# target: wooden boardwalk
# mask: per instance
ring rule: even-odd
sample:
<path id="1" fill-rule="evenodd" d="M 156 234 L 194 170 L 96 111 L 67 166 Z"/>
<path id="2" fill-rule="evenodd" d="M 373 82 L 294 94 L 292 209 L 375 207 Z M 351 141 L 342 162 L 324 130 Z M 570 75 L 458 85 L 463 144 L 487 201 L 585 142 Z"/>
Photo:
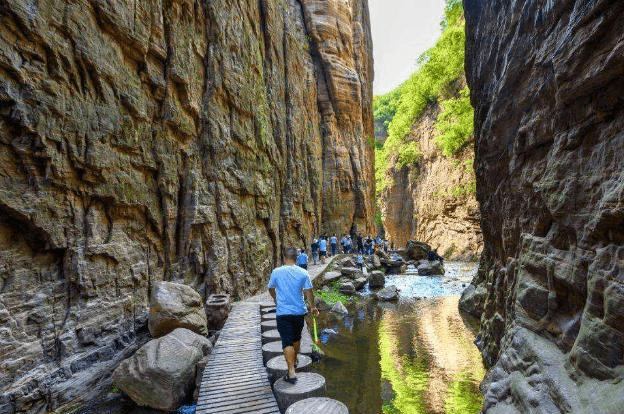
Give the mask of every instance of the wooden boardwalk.
<path id="1" fill-rule="evenodd" d="M 261 346 L 260 317 L 260 308 L 258 303 L 239 302 L 234 304 L 233 308 L 223 328 L 210 357 L 202 379 L 196 414 L 242 414 L 246 413 L 267 414 L 280 414 L 263 362 Z"/>

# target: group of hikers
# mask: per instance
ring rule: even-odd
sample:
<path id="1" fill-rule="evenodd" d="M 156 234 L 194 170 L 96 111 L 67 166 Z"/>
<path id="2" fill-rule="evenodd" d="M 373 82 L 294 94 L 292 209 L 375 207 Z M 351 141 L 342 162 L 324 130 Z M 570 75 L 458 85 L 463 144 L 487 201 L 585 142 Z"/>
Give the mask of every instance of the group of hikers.
<path id="1" fill-rule="evenodd" d="M 388 252 L 388 241 L 384 240 L 380 237 L 372 238 L 370 235 L 365 238 L 360 234 L 353 236 L 345 233 L 340 240 L 343 255 L 344 254 L 372 255 L 378 249 Z M 311 244 L 310 250 L 314 266 L 320 261 L 321 265 L 325 263 L 326 258 L 334 256 L 338 253 L 338 239 L 336 233 L 331 236 L 322 235 L 317 238 L 314 238 Z M 309 258 L 307 253 L 307 249 L 304 247 L 299 250 L 298 255 L 295 264 L 307 270 Z"/>

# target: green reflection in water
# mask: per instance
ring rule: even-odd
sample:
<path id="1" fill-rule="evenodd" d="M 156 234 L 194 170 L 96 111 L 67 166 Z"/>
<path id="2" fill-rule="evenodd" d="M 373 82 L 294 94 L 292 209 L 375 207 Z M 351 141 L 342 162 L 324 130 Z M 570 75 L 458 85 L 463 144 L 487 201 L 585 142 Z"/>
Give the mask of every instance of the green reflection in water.
<path id="1" fill-rule="evenodd" d="M 378 336 L 382 377 L 391 384 L 393 392 L 392 399 L 384 401 L 383 410 L 385 414 L 423 414 L 428 413 L 467 414 L 479 412 L 482 400 L 478 386 L 484 375 L 480 354 L 472 342 L 475 334 L 462 320 L 457 310 L 457 297 L 446 297 L 417 302 L 411 307 L 405 306 L 386 311 L 380 324 Z"/>
<path id="2" fill-rule="evenodd" d="M 437 298 L 381 307 L 376 303 L 363 303 L 350 307 L 351 316 L 343 318 L 330 313 L 322 313 L 320 321 L 321 328 L 335 329 L 339 334 L 330 338 L 322 348 L 327 356 L 313 368 L 327 379 L 327 395 L 345 403 L 352 414 L 475 414 L 479 412 L 482 399 L 478 386 L 484 375 L 480 353 L 474 345 L 475 328 L 461 318 L 457 309 L 458 297 Z"/>

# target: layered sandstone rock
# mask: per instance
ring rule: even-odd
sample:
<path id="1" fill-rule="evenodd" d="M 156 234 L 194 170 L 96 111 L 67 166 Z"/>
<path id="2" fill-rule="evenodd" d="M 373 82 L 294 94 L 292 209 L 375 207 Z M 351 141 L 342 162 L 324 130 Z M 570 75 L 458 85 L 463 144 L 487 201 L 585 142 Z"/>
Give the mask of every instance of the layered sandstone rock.
<path id="1" fill-rule="evenodd" d="M 405 247 L 409 240 L 417 240 L 425 242 L 447 258 L 464 259 L 472 259 L 481 252 L 482 242 L 478 204 L 473 190 L 475 181 L 472 163 L 473 151 L 471 146 L 453 158 L 445 157 L 435 142 L 436 133 L 434 124 L 440 112 L 438 104 L 431 104 L 413 125 L 411 135 L 405 139 L 418 143 L 422 156 L 417 163 L 401 167 L 396 165 L 396 159 L 392 160 L 393 164 L 388 173 L 392 177 L 391 184 L 380 194 L 380 209 L 382 213 L 385 235 L 396 248 Z"/>
<path id="2" fill-rule="evenodd" d="M 110 386 L 110 372 L 123 356 L 142 344 L 150 290 L 154 281 L 165 280 L 189 284 L 205 295 L 225 291 L 237 299 L 262 289 L 283 245 L 306 243 L 313 231 L 342 232 L 354 225 L 372 231 L 373 151 L 366 139 L 374 134 L 371 107 L 372 62 L 367 0 L 342 1 L 272 0 L 161 1 L 91 0 L 37 2 L 10 0 L 0 6 L 0 372 L 0 412 L 52 411 L 64 403 L 86 399 Z"/>
<path id="3" fill-rule="evenodd" d="M 544 412 L 549 413 L 621 413 L 624 400 L 624 222 L 624 77 L 623 2 L 569 1 L 552 2 L 485 0 L 466 0 L 465 5 L 467 37 L 466 70 L 475 109 L 477 194 L 480 203 L 485 246 L 479 272 L 473 283 L 485 296 L 466 295 L 473 303 L 482 304 L 480 346 L 491 369 L 484 384 L 486 413 Z"/>

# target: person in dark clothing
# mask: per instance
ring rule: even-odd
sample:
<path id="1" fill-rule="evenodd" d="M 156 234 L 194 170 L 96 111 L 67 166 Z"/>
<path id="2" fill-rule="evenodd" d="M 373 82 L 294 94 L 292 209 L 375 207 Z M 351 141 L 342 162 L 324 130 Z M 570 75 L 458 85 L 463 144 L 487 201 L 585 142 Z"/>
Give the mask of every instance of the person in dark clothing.
<path id="1" fill-rule="evenodd" d="M 330 239 L 331 251 L 331 255 L 334 256 L 336 255 L 337 249 L 337 238 L 335 233 Z"/>
<path id="2" fill-rule="evenodd" d="M 439 261 L 442 265 L 444 260 L 445 259 L 437 254 L 437 250 L 430 250 L 427 255 L 427 260 L 432 261 Z"/>
<path id="3" fill-rule="evenodd" d="M 318 257 L 318 253 L 319 247 L 317 239 L 314 239 L 312 244 L 311 245 L 311 250 L 314 263 L 315 266 L 317 263 Z"/>
<path id="4" fill-rule="evenodd" d="M 360 254 L 364 254 L 364 247 L 363 240 L 362 236 L 358 234 L 357 239 L 357 245 L 358 253 Z"/>

